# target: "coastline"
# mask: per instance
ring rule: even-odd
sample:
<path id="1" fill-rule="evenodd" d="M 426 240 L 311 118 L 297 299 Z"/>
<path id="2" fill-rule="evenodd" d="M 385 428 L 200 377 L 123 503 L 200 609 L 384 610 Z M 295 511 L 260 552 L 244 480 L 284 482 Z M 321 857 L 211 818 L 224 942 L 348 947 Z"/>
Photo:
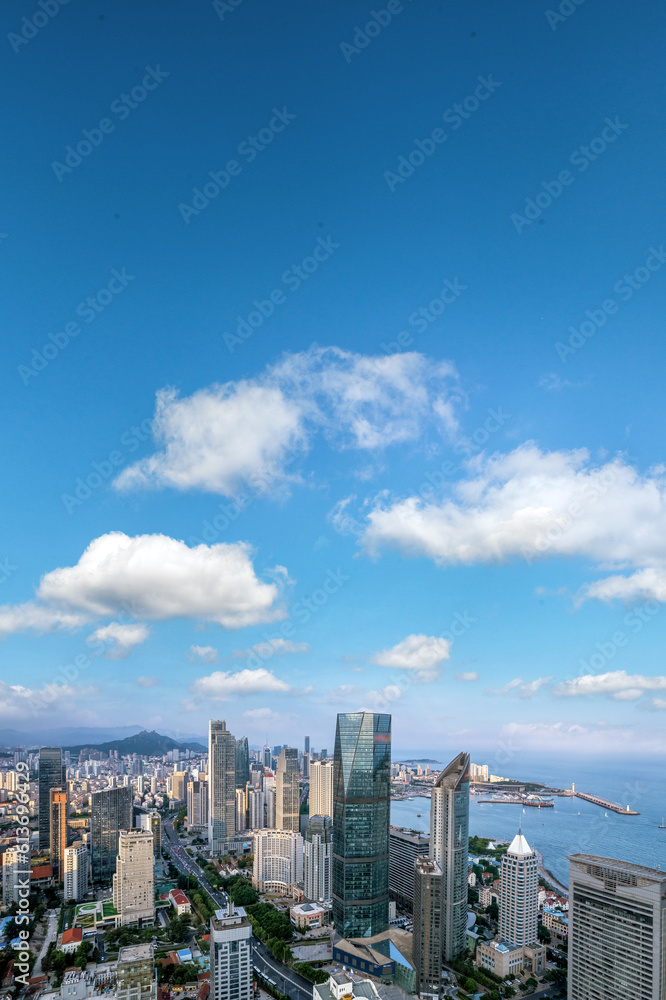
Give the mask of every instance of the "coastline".
<path id="1" fill-rule="evenodd" d="M 540 876 L 552 886 L 552 888 L 562 895 L 568 898 L 569 893 L 567 888 L 545 867 L 543 854 L 538 849 L 534 848 L 535 853 L 538 861 L 538 871 Z"/>

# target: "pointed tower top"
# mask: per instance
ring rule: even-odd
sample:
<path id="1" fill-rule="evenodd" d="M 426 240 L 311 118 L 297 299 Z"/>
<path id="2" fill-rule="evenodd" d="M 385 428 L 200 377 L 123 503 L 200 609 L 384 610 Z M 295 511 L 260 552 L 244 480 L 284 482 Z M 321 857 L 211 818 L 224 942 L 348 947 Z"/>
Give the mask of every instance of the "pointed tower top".
<path id="1" fill-rule="evenodd" d="M 526 839 L 522 834 L 522 827 L 519 827 L 519 831 L 509 846 L 508 853 L 515 856 L 528 856 L 534 853 L 530 847 Z"/>

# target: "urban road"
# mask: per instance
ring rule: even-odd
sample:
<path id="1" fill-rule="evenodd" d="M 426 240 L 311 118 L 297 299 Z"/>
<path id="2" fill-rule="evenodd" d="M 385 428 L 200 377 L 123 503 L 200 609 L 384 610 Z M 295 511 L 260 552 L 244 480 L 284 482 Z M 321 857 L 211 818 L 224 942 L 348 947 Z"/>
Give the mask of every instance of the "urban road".
<path id="1" fill-rule="evenodd" d="M 288 967 L 274 959 L 260 942 L 254 939 L 254 968 L 263 978 L 273 982 L 279 991 L 294 1000 L 312 1000 L 313 993 L 311 984 Z M 167 820 L 163 827 L 168 842 L 162 845 L 181 874 L 194 876 L 219 909 L 224 908 L 227 902 L 224 894 L 212 886 L 198 865 L 178 843 L 178 838 L 173 829 L 173 820 Z"/>

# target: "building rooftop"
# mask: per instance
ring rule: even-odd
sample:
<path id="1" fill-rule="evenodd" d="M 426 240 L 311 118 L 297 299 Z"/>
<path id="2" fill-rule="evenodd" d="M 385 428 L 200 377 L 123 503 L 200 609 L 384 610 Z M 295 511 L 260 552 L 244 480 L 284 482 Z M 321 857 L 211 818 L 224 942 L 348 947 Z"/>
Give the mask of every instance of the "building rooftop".
<path id="1" fill-rule="evenodd" d="M 118 954 L 118 962 L 121 963 L 152 959 L 153 955 L 153 945 L 150 943 L 121 947 Z"/>
<path id="2" fill-rule="evenodd" d="M 508 849 L 508 854 L 519 856 L 530 856 L 534 853 L 530 847 L 525 837 L 523 836 L 521 830 L 516 836 L 515 836 Z"/>
<path id="3" fill-rule="evenodd" d="M 570 862 L 578 866 L 593 866 L 615 873 L 643 878 L 658 883 L 666 882 L 666 872 L 619 860 L 583 854 L 567 856 Z"/>
<path id="4" fill-rule="evenodd" d="M 62 938 L 62 943 L 63 945 L 75 943 L 78 944 L 82 942 L 83 931 L 81 927 L 73 927 L 73 928 L 63 931 Z"/>

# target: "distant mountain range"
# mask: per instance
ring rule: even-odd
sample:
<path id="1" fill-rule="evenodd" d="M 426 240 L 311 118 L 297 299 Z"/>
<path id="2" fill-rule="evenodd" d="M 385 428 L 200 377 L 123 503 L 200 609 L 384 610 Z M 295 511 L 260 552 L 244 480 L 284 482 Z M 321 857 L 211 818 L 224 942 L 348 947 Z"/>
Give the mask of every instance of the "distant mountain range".
<path id="1" fill-rule="evenodd" d="M 167 735 L 147 731 L 138 726 L 126 726 L 126 727 L 53 729 L 40 731 L 39 738 L 21 731 L 9 729 L 0 729 L 0 746 L 30 748 L 41 746 L 58 746 L 75 753 L 85 748 L 95 749 L 107 753 L 117 749 L 120 756 L 135 753 L 145 756 L 160 756 L 173 749 L 188 749 L 198 752 L 207 750 L 205 738 L 195 736 L 177 740 Z"/>

